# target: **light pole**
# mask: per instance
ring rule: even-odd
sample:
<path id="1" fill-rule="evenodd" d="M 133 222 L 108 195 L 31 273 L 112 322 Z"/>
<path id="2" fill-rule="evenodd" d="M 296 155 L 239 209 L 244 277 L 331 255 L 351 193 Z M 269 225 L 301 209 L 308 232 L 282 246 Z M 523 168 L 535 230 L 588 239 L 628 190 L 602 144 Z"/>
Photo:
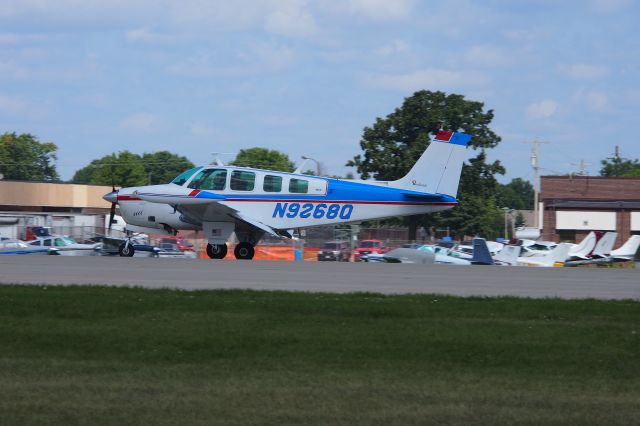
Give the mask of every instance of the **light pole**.
<path id="1" fill-rule="evenodd" d="M 504 239 L 508 241 L 509 240 L 508 235 L 508 214 L 510 213 L 511 209 L 507 207 L 503 207 L 502 209 L 504 212 Z"/>
<path id="2" fill-rule="evenodd" d="M 313 158 L 306 156 L 305 157 L 304 155 L 300 157 L 304 160 L 310 160 L 315 162 L 317 166 L 317 175 L 320 176 L 322 175 L 321 170 L 321 166 L 319 161 Z"/>

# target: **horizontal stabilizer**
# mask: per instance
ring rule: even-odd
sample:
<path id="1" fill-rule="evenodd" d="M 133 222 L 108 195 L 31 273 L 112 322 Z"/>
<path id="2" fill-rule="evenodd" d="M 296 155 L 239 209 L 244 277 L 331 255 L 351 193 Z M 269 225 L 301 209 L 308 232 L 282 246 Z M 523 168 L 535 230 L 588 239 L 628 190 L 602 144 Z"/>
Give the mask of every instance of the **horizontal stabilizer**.
<path id="1" fill-rule="evenodd" d="M 403 192 L 402 195 L 410 199 L 415 200 L 429 202 L 434 202 L 443 201 L 442 195 L 437 194 L 423 193 L 407 192 Z"/>

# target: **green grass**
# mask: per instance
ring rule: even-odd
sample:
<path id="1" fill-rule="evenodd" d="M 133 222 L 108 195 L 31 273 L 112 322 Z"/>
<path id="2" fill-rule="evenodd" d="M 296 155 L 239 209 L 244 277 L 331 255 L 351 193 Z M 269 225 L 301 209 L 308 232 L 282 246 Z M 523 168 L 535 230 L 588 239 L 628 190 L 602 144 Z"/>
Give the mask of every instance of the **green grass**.
<path id="1" fill-rule="evenodd" d="M 640 303 L 631 301 L 579 301 L 419 296 L 341 295 L 238 291 L 193 292 L 87 287 L 44 287 L 0 286 L 0 424 L 146 424 L 296 425 L 551 424 L 565 425 L 636 424 L 640 416 Z"/>

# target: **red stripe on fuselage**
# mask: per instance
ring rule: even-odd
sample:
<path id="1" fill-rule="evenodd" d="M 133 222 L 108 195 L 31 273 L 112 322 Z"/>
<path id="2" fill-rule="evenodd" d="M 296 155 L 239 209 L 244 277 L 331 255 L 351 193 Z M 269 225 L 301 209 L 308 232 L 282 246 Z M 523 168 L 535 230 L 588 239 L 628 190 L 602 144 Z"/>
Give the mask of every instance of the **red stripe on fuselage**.
<path id="1" fill-rule="evenodd" d="M 297 199 L 289 199 L 285 200 L 279 199 L 237 199 L 229 198 L 221 201 L 236 202 L 278 202 L 283 203 L 287 202 L 296 203 L 319 203 L 342 204 L 363 204 L 386 205 L 435 205 L 454 206 L 458 203 L 452 202 L 423 202 L 377 201 L 346 200 L 319 200 Z"/>
<path id="2" fill-rule="evenodd" d="M 142 199 L 134 196 L 124 195 L 118 195 L 117 198 L 118 201 L 142 201 Z"/>

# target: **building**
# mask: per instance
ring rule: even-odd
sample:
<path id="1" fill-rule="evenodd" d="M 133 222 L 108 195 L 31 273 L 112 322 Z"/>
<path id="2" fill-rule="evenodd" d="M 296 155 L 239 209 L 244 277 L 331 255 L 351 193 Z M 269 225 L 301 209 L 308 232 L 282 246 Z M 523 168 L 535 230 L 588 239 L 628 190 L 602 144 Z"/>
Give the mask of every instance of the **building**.
<path id="1" fill-rule="evenodd" d="M 10 238 L 26 238 L 26 228 L 30 226 L 41 226 L 50 227 L 56 233 L 72 235 L 84 240 L 91 234 L 95 234 L 96 230 L 104 229 L 105 217 L 109 214 L 110 204 L 102 199 L 103 195 L 111 191 L 111 187 L 105 186 L 71 184 L 63 183 L 11 181 L 0 180 L 0 236 Z"/>
<path id="2" fill-rule="evenodd" d="M 640 178 L 625 178 L 574 176 L 543 176 L 541 180 L 542 226 L 542 239 L 560 242 L 580 242 L 590 231 L 616 231 L 618 235 L 615 247 L 620 247 L 632 234 L 640 234 Z"/>

